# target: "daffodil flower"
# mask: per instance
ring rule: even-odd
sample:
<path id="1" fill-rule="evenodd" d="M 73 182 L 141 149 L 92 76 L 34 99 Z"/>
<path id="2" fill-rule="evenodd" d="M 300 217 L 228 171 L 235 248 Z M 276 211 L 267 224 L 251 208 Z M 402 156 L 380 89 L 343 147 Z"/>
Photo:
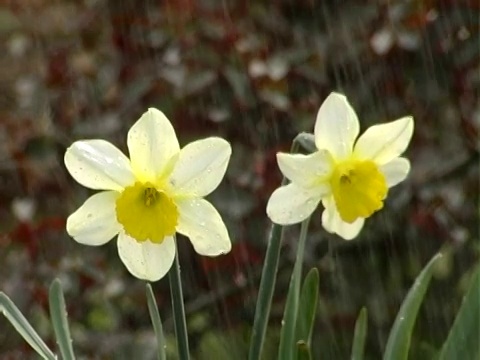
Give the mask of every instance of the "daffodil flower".
<path id="1" fill-rule="evenodd" d="M 79 243 L 94 246 L 102 245 L 118 235 L 117 245 L 120 258 L 132 275 L 138 278 L 153 281 L 160 279 L 169 271 L 174 259 L 176 246 L 174 236 L 176 232 L 187 236 L 198 254 L 212 256 L 230 252 L 231 244 L 226 227 L 214 206 L 203 198 L 217 187 L 224 176 L 231 154 L 230 144 L 221 138 L 213 137 L 192 142 L 181 149 L 172 125 L 161 111 L 151 108 L 129 129 L 127 141 L 130 159 L 112 144 L 103 140 L 91 140 L 77 141 L 66 151 L 64 160 L 67 169 L 74 179 L 85 187 L 96 190 L 103 190 L 87 199 L 84 204 L 67 219 L 67 232 Z"/>
<path id="2" fill-rule="evenodd" d="M 290 183 L 275 190 L 271 196 L 267 205 L 267 214 L 274 223 L 285 225 L 298 223 L 309 217 L 321 202 L 325 208 L 322 215 L 322 225 L 328 232 L 337 234 L 347 240 L 355 238 L 363 227 L 365 219 L 382 208 L 389 189 L 405 179 L 410 169 L 410 164 L 407 159 L 400 156 L 406 149 L 412 137 L 414 125 L 413 117 L 405 117 L 392 122 L 372 126 L 357 139 L 359 132 L 359 124 L 356 113 L 342 94 L 331 93 L 319 109 L 314 130 L 316 151 L 309 155 L 281 153 L 277 153 L 277 160 L 280 170 Z"/>

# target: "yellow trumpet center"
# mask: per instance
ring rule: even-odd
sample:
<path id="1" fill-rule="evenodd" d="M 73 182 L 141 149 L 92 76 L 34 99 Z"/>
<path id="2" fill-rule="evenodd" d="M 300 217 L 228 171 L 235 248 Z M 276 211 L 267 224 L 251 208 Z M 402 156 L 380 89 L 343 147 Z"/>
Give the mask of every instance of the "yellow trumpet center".
<path id="1" fill-rule="evenodd" d="M 350 159 L 335 165 L 334 169 L 330 178 L 330 183 L 337 209 L 343 221 L 352 223 L 358 218 L 366 218 L 372 215 L 375 211 L 380 210 L 383 206 L 383 201 L 387 195 L 388 189 L 384 175 L 382 173 L 374 162 L 369 160 L 366 161 Z"/>
<path id="2" fill-rule="evenodd" d="M 177 207 L 170 197 L 164 192 L 156 189 L 151 183 L 145 183 L 137 182 L 133 185 L 125 188 L 116 201 L 116 216 L 118 221 L 123 227 L 126 233 L 133 238 L 140 242 L 149 240 L 155 243 L 161 243 L 166 236 L 170 236 L 175 233 L 179 215 Z"/>

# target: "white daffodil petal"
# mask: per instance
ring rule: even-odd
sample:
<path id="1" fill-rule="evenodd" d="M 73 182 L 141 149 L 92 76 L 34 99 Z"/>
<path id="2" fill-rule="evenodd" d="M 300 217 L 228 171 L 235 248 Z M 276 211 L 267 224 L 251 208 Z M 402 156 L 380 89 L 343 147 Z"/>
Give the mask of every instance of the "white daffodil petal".
<path id="1" fill-rule="evenodd" d="M 287 225 L 299 223 L 311 215 L 318 205 L 321 199 L 321 197 L 329 191 L 327 186 L 320 186 L 315 188 L 307 189 L 300 187 L 293 183 L 280 187 L 273 192 L 268 202 L 266 211 L 269 218 L 275 223 L 282 225 Z"/>
<path id="2" fill-rule="evenodd" d="M 193 195 L 199 197 L 205 196 L 212 192 L 220 183 L 225 173 L 231 154 L 231 146 L 226 140 L 216 137 L 212 137 L 206 139 L 195 141 L 187 145 L 181 150 L 176 164 L 170 178 L 170 183 L 176 194 Z"/>
<path id="3" fill-rule="evenodd" d="M 68 234 L 78 242 L 87 245 L 96 246 L 105 244 L 121 231 L 122 227 L 116 220 L 115 207 L 115 201 L 119 193 L 112 191 L 104 191 L 96 194 L 87 199 L 83 205 L 67 218 L 66 227 Z"/>
<path id="4" fill-rule="evenodd" d="M 336 208 L 332 195 L 322 201 L 325 208 L 322 214 L 322 224 L 324 228 L 327 232 L 334 233 L 346 240 L 350 240 L 354 238 L 358 235 L 364 224 L 364 218 L 359 218 L 351 224 L 343 221 L 340 216 Z"/>
<path id="5" fill-rule="evenodd" d="M 328 175 L 331 171 L 333 161 L 329 152 L 325 150 L 321 150 L 308 155 L 299 154 L 279 153 L 277 155 L 277 161 L 280 169 L 284 176 L 294 183 L 295 183 L 304 187 L 311 187 L 321 179 Z"/>
<path id="6" fill-rule="evenodd" d="M 414 122 L 412 117 L 405 117 L 395 121 L 383 124 L 371 126 L 361 135 L 356 144 L 354 150 L 354 154 L 362 158 L 370 159 L 381 165 L 385 164 L 402 154 L 406 149 L 412 137 L 414 126 Z"/>
<path id="7" fill-rule="evenodd" d="M 405 158 L 399 157 L 401 158 L 396 158 L 380 167 L 381 172 L 384 174 L 388 187 L 392 187 L 403 181 L 407 176 L 410 170 L 410 162 Z"/>
<path id="8" fill-rule="evenodd" d="M 176 202 L 180 214 L 177 227 L 177 231 L 189 238 L 196 252 L 201 255 L 210 256 L 215 256 L 227 253 L 231 250 L 231 242 L 225 225 L 221 217 L 213 205 L 203 199 L 187 199 Z"/>
<path id="9" fill-rule="evenodd" d="M 156 281 L 162 278 L 168 272 L 172 265 L 175 255 L 175 245 L 173 237 L 166 237 L 160 245 L 149 241 L 139 242 L 122 232 L 118 236 L 118 249 L 119 257 L 132 275 L 140 279 L 151 281 Z"/>
<path id="10" fill-rule="evenodd" d="M 172 158 L 178 154 L 180 148 L 173 126 L 164 114 L 160 111 L 154 108 L 149 108 L 131 128 L 128 133 L 127 143 L 129 151 L 133 171 L 140 180 L 154 182 L 157 178 L 162 176 Z"/>
<path id="11" fill-rule="evenodd" d="M 358 135 L 359 131 L 359 123 L 356 113 L 347 100 L 345 96 L 337 93 L 332 93 L 325 99 L 318 112 L 314 130 L 315 138 L 315 142 L 318 149 L 325 149 L 330 151 L 335 158 L 342 159 L 350 155 L 353 147 L 354 142 Z"/>
<path id="12" fill-rule="evenodd" d="M 75 142 L 67 149 L 64 158 L 65 166 L 73 178 L 82 185 L 88 188 L 99 190 L 120 190 L 134 182 L 134 178 L 128 158 L 117 148 L 109 142 L 102 140 L 85 140 Z"/>

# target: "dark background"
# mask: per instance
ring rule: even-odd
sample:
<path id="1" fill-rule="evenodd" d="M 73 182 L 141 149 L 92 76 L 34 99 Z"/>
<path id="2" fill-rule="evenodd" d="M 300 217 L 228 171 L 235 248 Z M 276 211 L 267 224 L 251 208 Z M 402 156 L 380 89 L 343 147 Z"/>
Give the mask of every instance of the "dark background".
<path id="1" fill-rule="evenodd" d="M 307 244 L 306 269 L 317 267 L 320 272 L 320 298 L 313 346 L 316 359 L 349 359 L 354 322 L 362 305 L 369 310 L 368 359 L 380 359 L 392 323 L 401 302 L 419 271 L 438 250 L 446 251 L 422 307 L 412 342 L 411 359 L 430 359 L 446 337 L 479 254 L 479 192 L 480 65 L 479 4 L 475 1 L 319 1 L 307 0 L 239 1 L 190 0 L 172 1 L 94 0 L 74 1 L 20 0 L 0 2 L 0 290 L 10 296 L 49 344 L 56 349 L 48 311 L 48 285 L 57 276 L 63 283 L 76 353 L 90 359 L 153 358 L 155 343 L 146 305 L 144 283 L 132 277 L 118 259 L 115 240 L 100 248 L 82 246 L 67 236 L 64 219 L 91 194 L 68 175 L 63 164 L 64 151 L 75 139 L 104 138 L 126 151 L 126 131 L 150 105 L 159 108 L 172 120 L 181 143 L 216 134 L 231 141 L 234 153 L 224 181 L 211 198 L 227 224 L 234 245 L 231 254 L 214 259 L 198 257 L 186 239 L 180 238 L 180 254 L 192 355 L 197 359 L 245 359 L 269 225 L 265 212 L 266 200 L 281 181 L 274 153 L 289 149 L 291 140 L 300 131 L 312 131 L 318 107 L 332 90 L 345 93 L 360 117 L 362 131 L 374 123 L 390 121 L 409 114 L 415 116 L 415 134 L 406 155 L 412 161 L 412 171 L 406 182 L 391 190 L 383 210 L 372 217 L 356 240 L 347 242 L 322 230 L 319 209 L 314 214 Z M 275 358 L 281 317 L 299 229 L 294 226 L 287 229 L 264 359 Z M 35 354 L 4 318 L 0 316 L 0 359 L 36 359 Z M 167 278 L 153 284 L 171 353 L 176 351 Z"/>

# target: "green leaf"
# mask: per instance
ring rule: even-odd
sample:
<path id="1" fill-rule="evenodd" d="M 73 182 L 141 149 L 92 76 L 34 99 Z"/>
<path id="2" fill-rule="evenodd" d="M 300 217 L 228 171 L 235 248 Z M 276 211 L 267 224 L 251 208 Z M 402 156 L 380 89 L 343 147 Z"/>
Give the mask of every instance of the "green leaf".
<path id="1" fill-rule="evenodd" d="M 386 360 L 407 360 L 411 337 L 418 312 L 426 292 L 434 270 L 434 265 L 443 255 L 438 254 L 431 259 L 418 276 L 403 302 L 392 327 L 387 343 L 383 359 Z"/>
<path id="2" fill-rule="evenodd" d="M 318 301 L 319 285 L 319 274 L 318 269 L 312 268 L 307 275 L 305 279 L 301 290 L 298 313 L 297 317 L 296 336 L 297 341 L 303 341 L 310 345 L 312 335 Z"/>
<path id="3" fill-rule="evenodd" d="M 42 358 L 50 360 L 56 359 L 55 354 L 50 350 L 23 315 L 7 295 L 0 291 L 0 310 L 10 322 L 16 330 L 25 340 Z"/>
<path id="4" fill-rule="evenodd" d="M 471 280 L 471 284 L 469 289 L 463 300 L 462 304 L 447 338 L 442 348 L 440 355 L 439 360 L 460 359 L 480 359 L 480 280 L 480 264 L 476 270 Z"/>
<path id="5" fill-rule="evenodd" d="M 63 292 L 60 281 L 59 279 L 55 279 L 50 286 L 49 295 L 49 302 L 50 314 L 58 346 L 63 359 L 66 360 L 74 360 L 75 358 L 72 346 L 72 342 L 67 319 L 67 315 Z"/>
<path id="6" fill-rule="evenodd" d="M 307 218 L 302 224 L 299 239 L 295 263 L 289 286 L 282 324 L 279 349 L 279 360 L 290 360 L 294 358 L 296 346 L 296 327 L 299 302 L 301 279 L 305 246 L 308 226 L 310 218 Z"/>
<path id="7" fill-rule="evenodd" d="M 181 279 L 180 266 L 178 255 L 177 241 L 175 238 L 175 255 L 173 264 L 168 273 L 169 277 L 170 288 L 172 303 L 172 308 L 175 332 L 177 341 L 177 347 L 180 360 L 189 360 L 190 358 L 188 335 L 185 312 L 183 295 L 183 291 Z"/>
<path id="8" fill-rule="evenodd" d="M 157 341 L 157 345 L 158 349 L 157 356 L 158 360 L 166 360 L 166 343 L 163 332 L 163 329 L 160 316 L 154 294 L 151 286 L 148 282 L 146 286 L 147 303 L 151 320 L 153 325 Z"/>
<path id="9" fill-rule="evenodd" d="M 298 276 L 293 273 L 289 287 L 289 288 L 283 316 L 281 334 L 278 357 L 279 360 L 292 360 L 294 355 L 295 333 L 296 318 L 298 307 L 299 295 L 300 281 Z"/>
<path id="10" fill-rule="evenodd" d="M 274 289 L 276 281 L 281 245 L 283 238 L 283 227 L 273 223 L 271 230 L 263 267 L 256 305 L 254 321 L 251 337 L 248 360 L 260 360 L 264 343 Z"/>
<path id="11" fill-rule="evenodd" d="M 364 360 L 364 352 L 367 329 L 368 318 L 367 315 L 367 308 L 362 308 L 356 321 L 353 342 L 351 360 Z"/>
<path id="12" fill-rule="evenodd" d="M 309 344 L 302 340 L 297 342 L 297 346 L 296 357 L 297 360 L 311 360 L 312 358 Z"/>
<path id="13" fill-rule="evenodd" d="M 273 223 L 268 241 L 268 244 L 263 267 L 256 306 L 248 357 L 249 360 L 259 360 L 261 355 L 265 339 L 266 332 L 276 280 L 280 254 L 280 249 L 283 241 L 284 227 Z M 298 152 L 300 144 L 295 138 L 289 151 L 292 153 Z M 281 185 L 286 185 L 288 181 L 284 176 Z"/>

